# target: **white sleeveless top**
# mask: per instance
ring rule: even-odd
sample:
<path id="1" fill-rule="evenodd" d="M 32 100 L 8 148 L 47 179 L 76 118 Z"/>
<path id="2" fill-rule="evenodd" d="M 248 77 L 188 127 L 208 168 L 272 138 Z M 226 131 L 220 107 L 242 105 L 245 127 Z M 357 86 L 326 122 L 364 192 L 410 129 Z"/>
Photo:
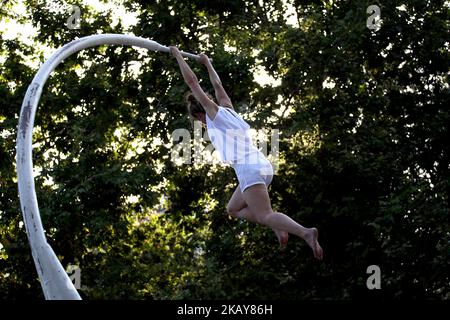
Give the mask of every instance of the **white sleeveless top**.
<path id="1" fill-rule="evenodd" d="M 257 164 L 261 163 L 261 156 L 265 159 L 264 155 L 259 151 L 253 143 L 250 134 L 250 126 L 232 109 L 219 106 L 218 112 L 212 121 L 206 113 L 206 121 L 208 133 L 212 144 L 218 152 L 221 161 L 226 163 L 235 164 Z"/>

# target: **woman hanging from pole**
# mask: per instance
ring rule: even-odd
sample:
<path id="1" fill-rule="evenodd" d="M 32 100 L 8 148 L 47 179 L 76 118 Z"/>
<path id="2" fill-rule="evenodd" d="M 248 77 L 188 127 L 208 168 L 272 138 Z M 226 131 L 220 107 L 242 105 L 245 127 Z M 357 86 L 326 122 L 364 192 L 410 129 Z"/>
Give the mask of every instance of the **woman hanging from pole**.
<path id="1" fill-rule="evenodd" d="M 290 234 L 296 235 L 304 240 L 312 250 L 315 258 L 323 260 L 323 251 L 318 241 L 318 230 L 314 228 L 306 228 L 283 213 L 273 211 L 268 192 L 268 187 L 273 177 L 273 169 L 271 164 L 252 142 L 249 132 L 250 127 L 239 115 L 234 109 L 231 101 L 224 89 L 220 79 L 213 67 L 209 58 L 204 54 L 200 55 L 199 62 L 206 66 L 212 84 L 214 88 L 218 105 L 203 91 L 199 84 L 197 77 L 185 61 L 177 47 L 171 45 L 170 50 L 172 55 L 177 59 L 183 77 L 191 92 L 186 98 L 189 116 L 194 120 L 200 121 L 206 125 L 211 142 L 219 154 L 221 160 L 231 164 L 237 176 L 239 184 L 228 203 L 226 212 L 231 216 L 258 223 L 271 228 L 277 236 L 281 249 L 285 249 Z"/>

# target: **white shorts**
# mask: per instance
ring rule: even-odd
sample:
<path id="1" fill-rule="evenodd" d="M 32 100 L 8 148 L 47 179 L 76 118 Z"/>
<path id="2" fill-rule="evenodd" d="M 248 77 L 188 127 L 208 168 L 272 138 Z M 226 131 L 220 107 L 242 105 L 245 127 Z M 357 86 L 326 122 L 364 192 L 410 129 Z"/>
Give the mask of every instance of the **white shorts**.
<path id="1" fill-rule="evenodd" d="M 241 164 L 237 163 L 232 165 L 233 169 L 235 170 L 241 191 L 243 192 L 249 187 L 253 185 L 260 184 L 264 184 L 268 187 L 272 181 L 274 172 L 271 164 L 268 160 L 264 159 L 260 163 L 254 164 L 249 164 L 245 163 Z"/>

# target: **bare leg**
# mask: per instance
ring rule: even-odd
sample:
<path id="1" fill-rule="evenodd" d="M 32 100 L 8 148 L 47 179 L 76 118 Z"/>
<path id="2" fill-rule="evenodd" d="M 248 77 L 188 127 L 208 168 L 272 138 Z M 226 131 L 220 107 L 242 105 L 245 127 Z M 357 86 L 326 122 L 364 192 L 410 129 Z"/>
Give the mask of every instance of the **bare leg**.
<path id="1" fill-rule="evenodd" d="M 247 215 L 251 217 L 251 220 L 274 229 L 283 230 L 300 237 L 306 241 L 313 251 L 314 257 L 320 260 L 323 258 L 323 251 L 318 242 L 318 232 L 316 228 L 306 228 L 296 222 L 285 214 L 277 212 L 273 212 L 270 201 L 266 185 L 262 184 L 258 184 L 248 187 L 243 193 L 243 197 L 248 206 L 240 211 L 239 214 Z"/>
<path id="2" fill-rule="evenodd" d="M 234 192 L 227 206 L 227 213 L 234 217 L 243 219 L 254 222 L 257 222 L 254 214 L 247 209 L 247 204 L 244 199 L 241 191 L 239 185 Z M 276 235 L 278 239 L 280 245 L 280 249 L 284 250 L 287 245 L 289 236 L 288 232 L 281 230 L 272 228 Z"/>
<path id="3" fill-rule="evenodd" d="M 254 213 L 249 210 L 248 205 L 232 215 L 236 217 L 247 220 L 247 221 L 256 222 L 258 223 L 258 217 Z M 280 245 L 280 249 L 283 250 L 286 248 L 288 242 L 289 234 L 289 233 L 280 229 L 271 227 L 273 228 L 272 229 L 275 233 L 278 239 Z"/>

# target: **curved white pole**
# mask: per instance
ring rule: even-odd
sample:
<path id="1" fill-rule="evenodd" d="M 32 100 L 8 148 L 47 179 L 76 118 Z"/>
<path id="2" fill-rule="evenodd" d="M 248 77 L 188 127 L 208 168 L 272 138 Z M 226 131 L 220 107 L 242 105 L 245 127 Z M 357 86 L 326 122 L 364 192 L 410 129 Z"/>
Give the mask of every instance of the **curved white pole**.
<path id="1" fill-rule="evenodd" d="M 18 128 L 16 157 L 19 193 L 21 206 L 27 233 L 31 248 L 33 257 L 43 290 L 46 299 L 80 300 L 81 298 L 51 247 L 47 242 L 42 224 L 38 206 L 33 175 L 32 150 L 32 134 L 37 106 L 45 83 L 51 73 L 61 61 L 78 51 L 91 47 L 108 44 L 136 46 L 156 51 L 170 52 L 169 48 L 161 45 L 157 42 L 134 36 L 114 34 L 101 34 L 84 37 L 70 42 L 59 49 L 42 65 L 29 86 L 22 104 Z M 198 59 L 198 55 L 182 52 L 183 56 Z"/>

